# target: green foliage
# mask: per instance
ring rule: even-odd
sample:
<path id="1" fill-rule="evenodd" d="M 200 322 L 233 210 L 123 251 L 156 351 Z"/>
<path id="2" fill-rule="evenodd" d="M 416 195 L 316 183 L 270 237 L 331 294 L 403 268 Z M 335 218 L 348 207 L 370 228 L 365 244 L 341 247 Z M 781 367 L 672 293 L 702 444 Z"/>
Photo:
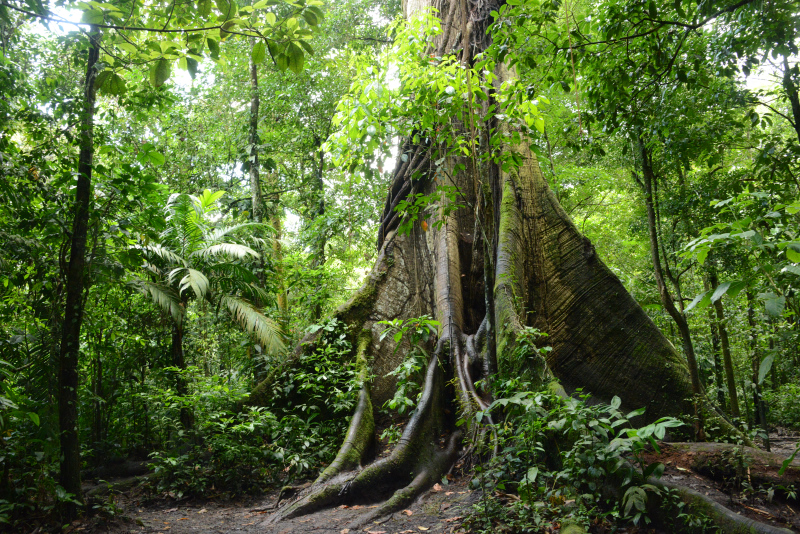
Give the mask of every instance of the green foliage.
<path id="1" fill-rule="evenodd" d="M 430 359 L 428 346 L 430 341 L 436 337 L 440 323 L 426 315 L 405 320 L 397 319 L 389 321 L 380 321 L 376 324 L 386 325 L 380 336 L 381 341 L 388 335 L 392 333 L 395 344 L 395 353 L 400 349 L 404 340 L 411 346 L 405 357 L 399 366 L 386 375 L 396 377 L 397 383 L 394 396 L 386 402 L 384 406 L 401 414 L 416 406 L 421 394 L 422 382 L 424 371 Z M 395 437 L 390 430 L 387 435 L 390 439 Z"/>
<path id="2" fill-rule="evenodd" d="M 233 406 L 247 394 L 241 387 L 231 388 L 226 379 L 214 376 L 204 378 L 195 367 L 183 371 L 192 385 L 192 394 L 179 396 L 170 388 L 155 388 L 142 398 L 158 412 L 153 416 L 163 430 L 178 428 L 177 422 L 182 408 L 190 407 L 195 415 L 196 425 L 189 435 L 182 430 L 173 433 L 173 447 L 151 453 L 155 478 L 153 489 L 160 492 L 171 492 L 177 496 L 189 495 L 206 496 L 214 492 L 231 495 L 260 492 L 278 482 L 310 475 L 332 459 L 336 451 L 336 445 L 346 429 L 345 419 L 318 421 L 311 407 L 299 407 L 298 413 L 261 407 L 251 407 L 239 412 L 233 411 Z M 312 360 L 321 373 L 336 373 L 336 368 L 323 353 Z M 353 408 L 355 402 L 350 398 L 337 401 L 336 408 L 340 414 Z M 304 389 L 313 388 L 299 372 L 295 377 Z M 173 368 L 169 372 L 182 372 Z"/>
<path id="3" fill-rule="evenodd" d="M 648 446 L 658 450 L 656 439 L 663 439 L 667 430 L 683 424 L 672 418 L 665 418 L 643 427 L 636 427 L 635 420 L 645 411 L 641 409 L 625 414 L 619 411 L 621 401 L 616 396 L 609 405 L 587 403 L 588 395 L 582 395 L 580 399 L 564 398 L 549 392 L 525 392 L 526 383 L 511 379 L 500 384 L 501 395 L 487 410 L 503 413 L 505 419 L 496 424 L 501 454 L 480 468 L 480 476 L 473 482 L 484 490 L 517 491 L 520 498 L 509 510 L 495 510 L 500 522 L 537 527 L 559 516 L 561 505 L 567 500 L 574 500 L 579 513 L 615 517 L 636 523 L 650 521 L 645 512 L 648 494 L 661 491 L 646 481 L 649 476 L 659 477 L 665 467 L 661 463 L 647 464 L 642 455 Z M 620 502 L 603 502 L 600 489 L 609 477 L 618 478 L 625 492 Z M 476 511 L 478 516 L 487 512 L 486 503 L 481 503 Z M 632 456 L 638 470 L 625 461 Z"/>
<path id="4" fill-rule="evenodd" d="M 797 402 L 800 397 L 800 385 L 791 382 L 780 385 L 777 389 L 765 392 L 765 400 L 770 407 L 769 419 L 774 424 L 795 429 L 800 430 L 800 403 Z"/>

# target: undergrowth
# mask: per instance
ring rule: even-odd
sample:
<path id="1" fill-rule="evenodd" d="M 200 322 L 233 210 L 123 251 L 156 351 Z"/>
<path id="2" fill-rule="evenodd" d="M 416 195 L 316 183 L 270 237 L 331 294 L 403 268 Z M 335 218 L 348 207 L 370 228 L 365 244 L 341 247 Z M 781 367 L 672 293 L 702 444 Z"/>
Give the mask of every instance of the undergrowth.
<path id="1" fill-rule="evenodd" d="M 647 512 L 647 501 L 651 495 L 660 493 L 659 488 L 645 482 L 648 476 L 660 476 L 665 466 L 659 463 L 647 464 L 642 454 L 648 446 L 657 449 L 656 439 L 663 438 L 667 430 L 681 424 L 677 419 L 665 418 L 644 427 L 637 427 L 633 420 L 643 414 L 643 408 L 626 414 L 620 411 L 621 400 L 615 396 L 609 405 L 588 403 L 588 394 L 575 398 L 565 398 L 549 391 L 528 391 L 531 385 L 512 378 L 498 383 L 499 397 L 488 409 L 494 413 L 500 453 L 492 459 L 478 466 L 472 484 L 483 491 L 484 498 L 478 503 L 466 524 L 471 532 L 544 532 L 555 523 L 570 521 L 588 528 L 590 524 L 612 526 L 618 524 L 646 524 L 650 522 Z M 623 488 L 621 497 L 613 489 L 614 485 Z"/>

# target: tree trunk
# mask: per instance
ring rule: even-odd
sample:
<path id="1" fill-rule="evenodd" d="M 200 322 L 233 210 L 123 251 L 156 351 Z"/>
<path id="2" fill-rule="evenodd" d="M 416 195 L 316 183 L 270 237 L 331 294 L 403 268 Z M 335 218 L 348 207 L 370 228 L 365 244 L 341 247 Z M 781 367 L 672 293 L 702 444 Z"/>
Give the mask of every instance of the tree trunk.
<path id="1" fill-rule="evenodd" d="M 75 191 L 75 204 L 67 278 L 67 292 L 59 358 L 59 400 L 60 472 L 59 483 L 67 493 L 72 494 L 77 501 L 83 502 L 80 472 L 81 465 L 78 429 L 78 392 L 79 382 L 78 367 L 81 329 L 84 307 L 85 258 L 92 185 L 93 146 L 96 66 L 99 56 L 101 35 L 96 27 L 92 26 L 89 35 L 89 45 L 84 86 L 84 98 L 81 125 L 77 183 Z M 64 506 L 64 516 L 71 521 L 77 514 L 77 508 L 72 502 Z"/>
<path id="2" fill-rule="evenodd" d="M 736 420 L 741 418 L 737 389 L 726 323 L 722 299 L 718 299 L 713 304 L 717 320 L 717 326 L 719 330 L 727 387 L 730 400 L 730 413 Z M 719 285 L 717 276 L 715 271 L 709 272 L 709 280 L 712 287 L 716 287 Z"/>
<path id="3" fill-rule="evenodd" d="M 249 62 L 250 102 L 248 148 L 249 175 L 250 181 L 252 217 L 255 222 L 262 223 L 264 215 L 264 205 L 260 179 L 260 170 L 259 149 L 260 141 L 258 133 L 259 109 L 260 104 L 259 93 L 257 65 L 253 62 L 252 55 Z"/>
<path id="4" fill-rule="evenodd" d="M 365 384 L 345 442 L 333 463 L 307 491 L 272 517 L 273 522 L 344 502 L 385 501 L 352 524 L 351 529 L 403 507 L 443 476 L 455 461 L 462 435 L 455 420 L 465 419 L 468 451 L 490 436 L 488 430 L 476 424 L 473 415 L 493 402 L 489 389 L 474 386 L 480 380 L 489 381 L 494 374 L 529 380 L 534 388 L 555 377 L 568 392 L 581 388 L 603 402 L 618 394 L 627 409 L 646 407 L 645 421 L 687 412 L 691 407 L 692 387 L 687 365 L 576 228 L 548 186 L 527 143 L 504 148 L 519 154 L 521 166 L 507 170 L 479 154 L 490 149 L 488 132 L 508 133 L 508 125 L 482 121 L 488 102 L 462 127 L 478 143 L 471 156 L 435 158 L 435 148 L 408 140 L 402 145 L 378 232 L 379 259 L 360 290 L 334 315 L 345 324 L 354 348 L 352 358 L 376 377 L 371 384 Z M 371 407 L 393 396 L 395 380 L 386 374 L 403 362 L 405 349 L 397 350 L 392 336 L 380 337 L 384 327 L 378 321 L 422 316 L 431 315 L 441 323 L 420 400 L 400 440 L 389 456 L 371 462 L 366 453 L 375 434 Z M 432 1 L 444 23 L 431 56 L 457 52 L 466 65 L 489 44 L 486 30 L 490 13 L 500 2 L 474 3 L 461 0 Z M 412 192 L 440 198 L 438 224 L 427 226 L 416 220 L 407 234 L 397 233 L 402 218 L 393 208 Z M 539 328 L 552 348 L 544 360 L 538 351 L 518 344 L 518 334 L 526 327 Z M 268 378 L 252 391 L 247 403 L 260 404 L 274 391 Z M 450 210 L 439 185 L 456 186 L 461 207 Z M 406 0 L 406 15 L 431 6 L 431 2 Z M 295 357 L 312 347 L 319 333 L 308 336 L 295 352 Z M 500 65 L 495 89 L 512 75 Z"/>
<path id="5" fill-rule="evenodd" d="M 689 328 L 685 315 L 675 307 L 674 300 L 667 287 L 665 282 L 661 263 L 653 186 L 656 179 L 653 169 L 649 151 L 646 146 L 641 136 L 638 140 L 640 151 L 642 173 L 644 188 L 650 245 L 654 274 L 662 304 L 677 326 L 680 333 L 685 356 L 688 364 L 694 400 L 695 426 L 694 424 L 695 437 L 700 440 L 704 439 L 702 412 L 700 408 L 700 400 L 703 395 L 696 358 Z"/>
<path id="6" fill-rule="evenodd" d="M 750 347 L 752 352 L 751 363 L 753 390 L 754 423 L 761 426 L 764 436 L 764 442 L 766 450 L 770 452 L 770 444 L 768 432 L 768 425 L 766 419 L 766 412 L 764 402 L 761 393 L 761 387 L 759 379 L 759 373 L 761 360 L 758 348 L 758 342 L 755 318 L 754 299 L 752 292 L 749 289 L 746 293 L 748 304 L 748 310 L 747 314 L 750 331 L 749 335 L 750 343 Z"/>
<path id="7" fill-rule="evenodd" d="M 324 152 L 321 148 L 323 140 L 319 137 L 315 136 L 315 145 L 317 149 L 318 162 L 315 171 L 314 187 L 317 198 L 317 207 L 315 218 L 320 219 L 325 216 L 324 175 Z M 312 257 L 312 269 L 323 269 L 326 261 L 325 250 L 327 242 L 327 233 L 328 231 L 327 226 L 318 233 L 313 244 Z M 322 311 L 322 304 L 319 299 L 315 301 L 312 310 L 312 321 L 317 322 L 321 319 Z M 317 290 L 319 294 L 322 290 L 322 278 L 320 274 L 318 281 Z"/>
<path id="8" fill-rule="evenodd" d="M 726 401 L 723 389 L 723 373 L 722 359 L 720 353 L 721 349 L 720 344 L 719 329 L 715 319 L 713 309 L 709 307 L 707 310 L 711 337 L 714 367 L 714 377 L 717 394 L 717 401 L 724 411 L 726 406 L 725 401 Z M 708 276 L 703 276 L 704 290 L 707 292 L 712 289 Z"/>
<path id="9" fill-rule="evenodd" d="M 180 413 L 180 420 L 184 430 L 191 430 L 193 427 L 194 419 L 193 412 L 190 407 L 185 405 L 185 400 L 188 394 L 188 383 L 184 372 L 186 368 L 183 348 L 182 344 L 184 335 L 184 324 L 182 323 L 173 323 L 171 347 L 171 363 L 177 370 L 175 377 L 176 391 L 179 396 L 183 398 Z"/>

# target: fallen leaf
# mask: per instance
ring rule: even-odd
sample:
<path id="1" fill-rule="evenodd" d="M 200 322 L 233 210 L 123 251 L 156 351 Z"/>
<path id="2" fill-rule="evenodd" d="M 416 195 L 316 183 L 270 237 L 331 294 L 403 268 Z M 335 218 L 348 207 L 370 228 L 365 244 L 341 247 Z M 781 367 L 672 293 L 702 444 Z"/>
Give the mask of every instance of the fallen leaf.
<path id="1" fill-rule="evenodd" d="M 430 529 L 428 527 L 418 526 L 417 528 L 422 531 L 426 531 Z"/>
<path id="2" fill-rule="evenodd" d="M 367 534 L 386 534 L 386 531 L 367 531 Z"/>
<path id="3" fill-rule="evenodd" d="M 243 525 L 247 526 L 255 524 L 255 522 L 248 522 L 250 523 L 246 523 Z"/>
<path id="4" fill-rule="evenodd" d="M 361 505 L 355 505 L 350 508 L 353 510 L 357 510 L 363 508 L 363 506 Z"/>
<path id="5" fill-rule="evenodd" d="M 182 518 L 177 519 L 179 520 L 187 520 L 190 518 L 186 517 L 182 517 Z"/>
<path id="6" fill-rule="evenodd" d="M 461 516 L 454 516 L 456 517 L 449 518 L 444 521 L 448 523 L 461 519 L 463 517 Z"/>
<path id="7" fill-rule="evenodd" d="M 204 508 L 202 509 L 197 512 L 198 514 L 202 514 L 207 512 L 207 509 Z"/>
<path id="8" fill-rule="evenodd" d="M 349 505 L 343 505 L 339 506 L 339 509 L 345 509 L 349 508 Z"/>
<path id="9" fill-rule="evenodd" d="M 442 489 L 442 488 L 441 484 L 437 483 L 433 485 L 432 491 L 437 492 L 441 491 Z"/>
<path id="10" fill-rule="evenodd" d="M 413 515 L 413 512 L 410 510 L 403 510 L 402 513 L 407 514 L 405 515 L 409 516 Z"/>
<path id="11" fill-rule="evenodd" d="M 688 471 L 690 470 L 679 466 L 676 466 L 676 470 L 677 469 L 681 471 Z"/>
<path id="12" fill-rule="evenodd" d="M 172 508 L 170 509 L 164 510 L 163 514 L 164 513 L 169 513 L 177 511 L 177 508 Z"/>
<path id="13" fill-rule="evenodd" d="M 443 503 L 440 508 L 441 511 L 443 511 L 447 509 L 452 506 L 452 503 Z"/>
<path id="14" fill-rule="evenodd" d="M 453 491 L 449 491 L 444 494 L 447 496 L 449 496 L 454 494 L 454 492 Z"/>
<path id="15" fill-rule="evenodd" d="M 398 534 L 411 534 L 415 531 L 411 530 L 405 530 L 403 531 L 402 531 Z"/>
<path id="16" fill-rule="evenodd" d="M 350 530 L 349 528 L 345 528 L 340 531 L 340 534 L 349 534 Z"/>

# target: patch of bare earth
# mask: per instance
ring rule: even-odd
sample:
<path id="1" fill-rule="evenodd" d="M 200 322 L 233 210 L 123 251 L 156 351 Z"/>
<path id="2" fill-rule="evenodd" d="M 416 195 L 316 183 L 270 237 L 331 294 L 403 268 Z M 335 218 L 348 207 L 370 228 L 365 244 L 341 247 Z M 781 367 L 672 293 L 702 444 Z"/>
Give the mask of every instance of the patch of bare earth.
<path id="1" fill-rule="evenodd" d="M 302 533 L 339 534 L 371 533 L 376 534 L 409 534 L 413 533 L 450 534 L 457 532 L 468 511 L 478 499 L 478 492 L 468 490 L 466 479 L 457 479 L 447 486 L 436 485 L 407 509 L 383 518 L 356 531 L 349 531 L 344 527 L 367 510 L 369 506 L 343 506 L 288 520 L 272 525 L 266 523 L 274 509 L 277 496 L 277 491 L 258 498 L 233 501 L 165 500 L 145 501 L 144 497 L 131 494 L 117 496 L 117 504 L 121 509 L 119 516 L 111 522 L 84 526 L 76 525 L 72 531 L 115 534 L 179 534 L 198 533 L 227 534 L 231 533 L 288 534 Z"/>
<path id="2" fill-rule="evenodd" d="M 719 449 L 720 444 L 710 443 L 678 444 L 662 443 L 661 454 L 649 453 L 645 455 L 647 462 L 660 462 L 666 465 L 662 480 L 690 488 L 708 497 L 736 513 L 757 521 L 788 529 L 800 534 L 800 502 L 796 495 L 792 498 L 785 490 L 781 489 L 779 481 L 794 487 L 794 491 L 800 494 L 800 476 L 789 473 L 780 478 L 777 473 L 780 466 L 759 455 L 757 451 L 749 448 Z M 787 445 L 785 454 L 782 448 L 774 451 L 787 458 L 795 448 Z M 796 459 L 793 465 L 799 465 Z"/>

